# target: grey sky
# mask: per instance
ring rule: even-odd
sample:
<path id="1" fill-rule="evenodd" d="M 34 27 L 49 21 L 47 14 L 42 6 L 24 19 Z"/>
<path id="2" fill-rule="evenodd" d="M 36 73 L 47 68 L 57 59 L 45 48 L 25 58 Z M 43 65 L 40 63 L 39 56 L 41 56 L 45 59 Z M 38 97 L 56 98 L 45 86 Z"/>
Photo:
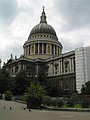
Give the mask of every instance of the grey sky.
<path id="1" fill-rule="evenodd" d="M 22 53 L 23 55 L 23 45 L 24 43 L 27 39 L 29 35 L 31 30 L 35 25 L 39 23 L 42 10 L 42 6 L 45 6 L 45 10 L 47 18 L 47 22 L 54 28 L 56 32 L 60 42 L 62 43 L 63 47 L 63 52 L 65 52 L 73 50 L 79 47 L 88 46 L 90 45 L 90 14 L 89 16 L 90 10 L 90 0 L 42 0 L 0 0 L 0 59 L 1 57 L 2 61 L 5 61 L 10 58 L 10 54 L 12 53 L 15 57 L 15 55 L 20 56 Z"/>
<path id="2" fill-rule="evenodd" d="M 0 16 L 1 24 L 6 25 L 12 24 L 10 23 L 13 22 L 13 21 L 17 15 L 18 13 L 18 5 L 17 0 L 0 0 Z"/>
<path id="3" fill-rule="evenodd" d="M 56 11 L 56 15 L 57 13 L 65 22 L 66 20 L 65 24 L 62 24 L 62 29 L 65 30 L 78 29 L 76 28 L 87 27 L 89 25 L 90 27 L 90 0 L 57 0 L 53 3 L 55 3 L 54 6 Z"/>

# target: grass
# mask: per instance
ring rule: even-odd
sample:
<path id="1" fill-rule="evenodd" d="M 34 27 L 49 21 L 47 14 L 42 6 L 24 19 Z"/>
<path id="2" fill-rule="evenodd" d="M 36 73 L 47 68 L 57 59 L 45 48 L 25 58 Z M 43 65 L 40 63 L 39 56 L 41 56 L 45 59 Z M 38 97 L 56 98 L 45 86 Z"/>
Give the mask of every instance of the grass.
<path id="1" fill-rule="evenodd" d="M 80 104 L 76 104 L 75 103 L 74 108 L 81 108 L 81 105 Z"/>

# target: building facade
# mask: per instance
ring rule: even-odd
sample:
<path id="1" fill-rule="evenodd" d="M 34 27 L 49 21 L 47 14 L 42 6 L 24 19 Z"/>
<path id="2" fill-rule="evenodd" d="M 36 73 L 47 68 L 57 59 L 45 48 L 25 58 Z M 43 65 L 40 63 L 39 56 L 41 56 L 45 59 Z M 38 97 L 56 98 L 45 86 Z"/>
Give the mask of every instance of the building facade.
<path id="1" fill-rule="evenodd" d="M 80 91 L 81 82 L 83 84 L 81 81 L 81 78 L 79 77 L 82 71 L 78 68 L 81 64 L 81 62 L 77 59 L 80 59 L 80 54 L 78 49 L 74 51 L 72 51 L 62 54 L 62 50 L 63 46 L 62 45 L 59 41 L 55 31 L 48 23 L 47 25 L 46 15 L 44 10 L 44 8 L 40 18 L 40 23 L 35 26 L 31 31 L 29 36 L 27 40 L 24 44 L 23 46 L 24 52 L 18 59 L 16 56 L 14 60 L 13 55 L 11 55 L 11 58 L 5 63 L 3 67 L 8 71 L 9 71 L 11 76 L 16 76 L 16 74 L 22 70 L 25 70 L 27 74 L 27 76 L 33 78 L 38 76 L 40 70 L 44 70 L 44 71 L 47 75 L 47 80 L 52 79 L 52 83 L 54 78 L 55 79 L 59 81 L 61 91 L 62 90 L 67 90 L 72 91 L 76 90 L 76 88 Z M 89 78 L 86 80 L 89 80 L 90 76 L 86 76 Z M 89 57 L 88 55 L 88 59 L 89 61 Z M 83 77 L 83 81 L 85 82 Z M 83 72 L 82 74 L 84 74 Z M 88 65 L 87 66 L 88 68 Z"/>
<path id="2" fill-rule="evenodd" d="M 86 82 L 90 81 L 90 47 L 83 47 L 85 48 L 81 47 L 83 48 L 79 48 L 75 50 L 75 59 L 76 63 L 75 61 L 76 65 L 76 88 L 80 93 L 81 87 L 82 89 L 82 84 L 85 84 Z"/>

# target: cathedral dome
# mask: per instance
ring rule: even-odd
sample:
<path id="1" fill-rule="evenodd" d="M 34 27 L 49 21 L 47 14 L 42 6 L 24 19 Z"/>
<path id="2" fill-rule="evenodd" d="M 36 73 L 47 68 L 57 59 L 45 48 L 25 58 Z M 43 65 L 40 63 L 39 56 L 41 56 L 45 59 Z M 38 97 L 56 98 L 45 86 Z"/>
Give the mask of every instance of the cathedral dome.
<path id="1" fill-rule="evenodd" d="M 44 33 L 49 34 L 56 36 L 56 33 L 54 29 L 53 30 L 53 26 L 52 28 L 48 23 L 47 25 L 46 16 L 44 10 L 44 8 L 41 16 L 41 18 L 40 23 L 33 28 L 30 33 L 30 36 L 34 34 L 40 33 Z"/>
<path id="2" fill-rule="evenodd" d="M 51 34 L 56 36 L 56 32 L 55 31 L 51 26 L 46 23 L 40 23 L 34 27 L 31 31 L 30 36 L 37 33 L 44 33 Z"/>
<path id="3" fill-rule="evenodd" d="M 24 54 L 26 58 L 35 59 L 48 59 L 48 58 L 57 56 L 61 55 L 62 51 L 62 45 L 58 40 L 56 33 L 52 26 L 51 27 L 48 23 L 47 25 L 45 10 L 44 12 L 44 7 L 40 18 L 40 23 L 33 27 L 33 29 L 31 31 L 27 41 L 25 43 L 23 47 L 24 47 Z"/>

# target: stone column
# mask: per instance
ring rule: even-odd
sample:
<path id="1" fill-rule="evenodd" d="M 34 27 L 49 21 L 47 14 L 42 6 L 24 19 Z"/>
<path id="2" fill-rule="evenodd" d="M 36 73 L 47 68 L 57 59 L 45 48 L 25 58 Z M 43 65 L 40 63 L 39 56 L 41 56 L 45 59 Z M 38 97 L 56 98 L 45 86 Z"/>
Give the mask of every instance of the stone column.
<path id="1" fill-rule="evenodd" d="M 58 46 L 55 47 L 57 47 L 56 51 L 57 49 L 57 57 L 58 55 Z"/>
<path id="2" fill-rule="evenodd" d="M 54 46 L 54 56 L 55 54 L 55 44 Z"/>
<path id="3" fill-rule="evenodd" d="M 40 44 L 38 42 L 38 55 L 40 52 Z"/>
<path id="4" fill-rule="evenodd" d="M 24 49 L 24 54 L 26 57 L 26 46 Z"/>
<path id="5" fill-rule="evenodd" d="M 44 52 L 44 43 L 42 43 L 42 55 Z"/>
<path id="6" fill-rule="evenodd" d="M 61 69 L 61 74 L 63 72 L 62 69 L 62 60 L 60 61 L 61 65 L 60 67 Z"/>
<path id="7" fill-rule="evenodd" d="M 28 56 L 29 54 L 29 44 L 28 46 Z"/>
<path id="8" fill-rule="evenodd" d="M 28 47 L 26 45 L 26 56 L 28 53 Z"/>
<path id="9" fill-rule="evenodd" d="M 72 57 L 72 72 L 74 72 L 74 61 Z"/>
<path id="10" fill-rule="evenodd" d="M 52 54 L 52 47 L 50 43 L 50 54 Z"/>
<path id="11" fill-rule="evenodd" d="M 46 54 L 48 54 L 48 44 L 46 44 Z"/>
<path id="12" fill-rule="evenodd" d="M 72 72 L 72 59 L 70 59 L 69 63 L 70 61 L 70 72 Z"/>
<path id="13" fill-rule="evenodd" d="M 32 54 L 32 45 L 31 43 L 30 54 Z"/>
<path id="14" fill-rule="evenodd" d="M 29 56 L 30 54 L 30 48 L 31 46 L 29 44 Z"/>
<path id="15" fill-rule="evenodd" d="M 63 54 L 62 53 L 60 49 L 60 46 L 59 48 L 59 55 Z"/>
<path id="16" fill-rule="evenodd" d="M 58 48 L 58 55 L 60 55 L 59 50 L 59 45 Z"/>
<path id="17" fill-rule="evenodd" d="M 59 63 L 59 75 L 61 72 L 61 60 Z"/>
<path id="18" fill-rule="evenodd" d="M 34 55 L 35 53 L 35 43 L 34 45 Z"/>

